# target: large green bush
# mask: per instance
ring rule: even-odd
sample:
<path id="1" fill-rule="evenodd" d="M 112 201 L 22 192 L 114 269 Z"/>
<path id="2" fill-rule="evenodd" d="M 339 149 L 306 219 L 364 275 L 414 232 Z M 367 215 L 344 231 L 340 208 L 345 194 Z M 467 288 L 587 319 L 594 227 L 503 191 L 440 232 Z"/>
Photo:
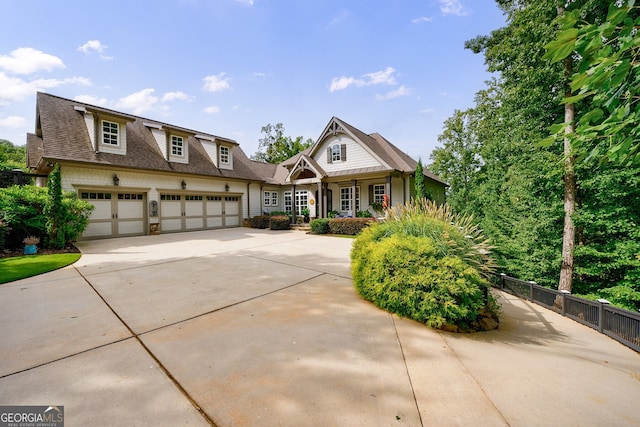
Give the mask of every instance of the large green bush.
<path id="1" fill-rule="evenodd" d="M 318 218 L 320 219 L 315 219 L 310 221 L 310 226 L 312 233 L 317 234 L 325 234 L 329 233 L 329 219 L 323 218 Z"/>
<path id="2" fill-rule="evenodd" d="M 354 286 L 362 297 L 389 311 L 424 323 L 435 328 L 450 324 L 470 329 L 481 315 L 497 317 L 497 306 L 489 291 L 490 284 L 487 278 L 493 267 L 489 252 L 490 248 L 479 229 L 473 225 L 470 218 L 453 215 L 446 206 L 439 207 L 426 199 L 397 208 L 389 209 L 387 221 L 374 224 L 363 231 L 355 240 L 351 255 Z"/>
<path id="3" fill-rule="evenodd" d="M 51 247 L 52 243 L 47 231 L 47 217 L 45 213 L 45 207 L 48 202 L 48 193 L 47 188 L 31 186 L 14 186 L 0 189 L 0 215 L 6 224 L 5 244 L 6 248 L 16 249 L 22 246 L 22 240 L 28 236 L 36 236 L 40 238 L 43 246 Z M 93 206 L 85 201 L 77 199 L 76 195 L 71 192 L 62 192 L 62 218 L 59 232 L 65 243 L 73 242 L 86 228 Z"/>

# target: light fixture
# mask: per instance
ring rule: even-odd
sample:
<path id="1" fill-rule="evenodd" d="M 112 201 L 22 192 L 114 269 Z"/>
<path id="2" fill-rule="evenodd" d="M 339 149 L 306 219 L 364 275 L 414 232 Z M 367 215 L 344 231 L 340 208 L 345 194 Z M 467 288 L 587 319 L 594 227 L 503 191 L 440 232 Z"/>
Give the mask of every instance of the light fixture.
<path id="1" fill-rule="evenodd" d="M 230 188 L 229 184 L 225 184 L 225 191 L 228 192 Z"/>
<path id="2" fill-rule="evenodd" d="M 112 178 L 114 186 L 118 186 L 120 181 L 119 177 L 115 174 L 114 174 Z"/>
<path id="3" fill-rule="evenodd" d="M 185 181 L 183 180 L 182 179 L 181 186 L 181 187 L 183 190 L 186 189 L 187 185 Z"/>
<path id="4" fill-rule="evenodd" d="M 53 162 L 49 162 L 45 165 L 50 168 L 51 168 L 55 166 L 55 164 Z"/>

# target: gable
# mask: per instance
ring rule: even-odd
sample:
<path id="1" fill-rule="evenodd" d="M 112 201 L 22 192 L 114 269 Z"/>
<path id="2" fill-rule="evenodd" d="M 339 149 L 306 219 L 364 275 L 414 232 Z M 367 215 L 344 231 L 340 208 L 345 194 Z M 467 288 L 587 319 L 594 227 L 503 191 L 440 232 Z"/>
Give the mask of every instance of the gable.
<path id="1" fill-rule="evenodd" d="M 312 157 L 319 166 L 325 171 L 329 173 L 344 170 L 349 170 L 385 166 L 377 159 L 358 141 L 346 134 L 342 133 L 337 133 L 336 135 L 332 135 L 327 138 L 320 144 L 315 149 Z M 327 154 L 334 151 L 336 146 L 340 152 L 339 160 L 334 160 Z"/>

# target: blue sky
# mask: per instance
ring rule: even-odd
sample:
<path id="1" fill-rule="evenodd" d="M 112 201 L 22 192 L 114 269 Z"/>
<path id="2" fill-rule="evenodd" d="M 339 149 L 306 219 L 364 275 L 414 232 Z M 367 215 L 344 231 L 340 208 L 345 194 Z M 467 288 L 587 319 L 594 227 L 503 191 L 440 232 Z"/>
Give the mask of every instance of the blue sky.
<path id="1" fill-rule="evenodd" d="M 368 133 L 378 132 L 415 158 L 429 159 L 445 120 L 454 110 L 472 107 L 475 94 L 488 78 L 482 57 L 464 49 L 464 41 L 504 26 L 504 17 L 493 0 L 132 0 L 95 1 L 5 0 L 2 5 L 2 25 L 0 29 L 0 138 L 24 145 L 27 132 L 34 132 L 36 91 L 41 91 L 236 140 L 249 156 L 257 150 L 262 125 L 284 123 L 285 135 L 316 139 L 333 115 Z"/>

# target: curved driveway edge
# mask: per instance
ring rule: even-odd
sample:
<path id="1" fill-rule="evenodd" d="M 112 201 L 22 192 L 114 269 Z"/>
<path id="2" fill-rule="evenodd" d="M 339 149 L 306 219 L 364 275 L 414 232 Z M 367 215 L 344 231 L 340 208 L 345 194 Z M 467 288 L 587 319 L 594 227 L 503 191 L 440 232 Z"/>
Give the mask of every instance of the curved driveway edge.
<path id="1" fill-rule="evenodd" d="M 211 425 L 227 426 L 474 425 L 550 426 L 563 425 L 640 425 L 640 355 L 611 339 L 551 311 L 506 294 L 499 294 L 504 309 L 499 330 L 468 335 L 443 333 L 386 313 L 357 297 L 349 274 L 351 239 L 309 235 L 302 232 L 239 228 L 94 241 L 78 243 L 83 255 L 76 264 L 57 271 L 0 286 L 0 405 L 64 405 L 68 425 Z"/>

